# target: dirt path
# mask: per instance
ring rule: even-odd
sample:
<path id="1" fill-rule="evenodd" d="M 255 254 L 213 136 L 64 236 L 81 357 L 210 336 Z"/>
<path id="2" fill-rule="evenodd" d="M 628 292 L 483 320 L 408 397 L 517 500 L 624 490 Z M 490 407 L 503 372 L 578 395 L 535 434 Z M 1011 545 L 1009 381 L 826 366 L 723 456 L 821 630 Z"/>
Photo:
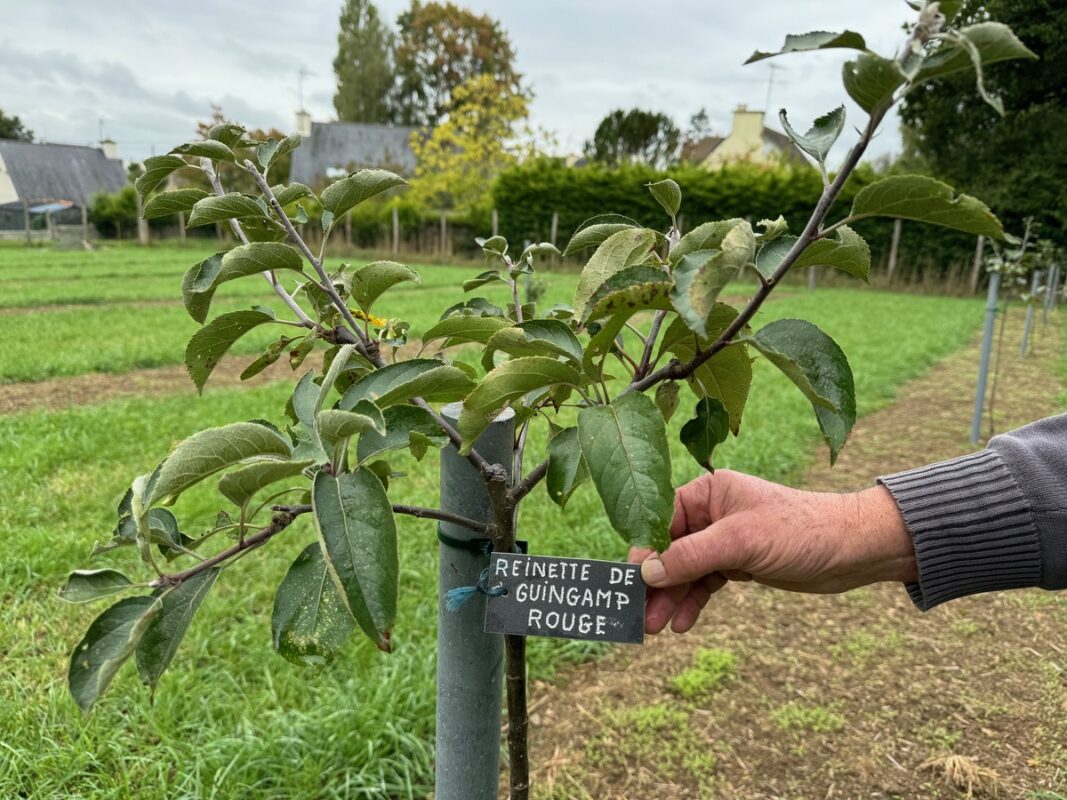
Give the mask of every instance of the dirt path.
<path id="1" fill-rule="evenodd" d="M 566 671 L 553 684 L 534 687 L 533 758 L 538 798 L 643 798 L 727 798 L 731 800 L 967 797 L 967 791 L 951 787 L 945 774 L 953 768 L 972 781 L 975 796 L 997 795 L 1003 800 L 1060 800 L 1067 795 L 1067 595 L 1031 590 L 966 598 L 920 615 L 898 585 L 884 585 L 829 597 L 793 595 L 750 585 L 731 585 L 715 598 L 691 635 L 651 637 L 644 648 L 620 648 L 603 660 Z M 966 452 L 978 351 L 973 344 L 904 387 L 896 403 L 860 421 L 836 468 L 812 466 L 803 482 L 809 488 L 842 491 L 869 485 L 875 475 Z M 998 400 L 998 431 L 1060 411 L 1057 361 L 1062 353 L 1058 320 L 1039 332 L 1034 353 L 1024 361 L 1007 344 Z M 1019 345 L 1019 314 L 1005 341 Z"/>

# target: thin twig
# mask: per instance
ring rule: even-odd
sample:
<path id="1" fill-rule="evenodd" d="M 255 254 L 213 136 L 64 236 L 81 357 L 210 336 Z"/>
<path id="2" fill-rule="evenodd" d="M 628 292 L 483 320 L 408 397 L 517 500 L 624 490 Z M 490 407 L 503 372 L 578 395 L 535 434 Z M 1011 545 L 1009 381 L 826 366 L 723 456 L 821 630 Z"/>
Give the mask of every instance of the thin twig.
<path id="1" fill-rule="evenodd" d="M 652 352 L 662 324 L 668 312 L 665 310 L 660 310 L 655 314 L 650 331 L 644 342 L 644 348 L 640 362 L 634 375 L 634 379 L 638 380 L 644 377 L 648 372 L 651 360 Z"/>
<path id="2" fill-rule="evenodd" d="M 276 293 L 297 316 L 303 327 L 316 328 L 315 324 L 307 315 L 291 295 L 279 282 L 275 273 L 269 270 L 261 273 Z M 200 168 L 208 179 L 217 196 L 224 196 L 225 192 L 218 175 L 212 165 L 210 159 L 202 158 Z M 231 218 L 228 222 L 235 237 L 244 245 L 249 244 L 249 240 L 237 220 Z"/>
<path id="3" fill-rule="evenodd" d="M 438 509 L 427 508 L 400 504 L 392 504 L 392 510 L 396 513 L 422 518 L 435 519 L 440 521 L 449 522 L 479 532 L 484 532 L 488 529 L 486 524 L 460 515 Z"/>
<path id="4" fill-rule="evenodd" d="M 273 507 L 276 512 L 270 525 L 265 527 L 229 548 L 180 573 L 163 574 L 149 585 L 154 588 L 179 585 L 183 582 L 244 552 L 260 546 L 290 526 L 297 517 L 312 510 L 310 505 Z"/>

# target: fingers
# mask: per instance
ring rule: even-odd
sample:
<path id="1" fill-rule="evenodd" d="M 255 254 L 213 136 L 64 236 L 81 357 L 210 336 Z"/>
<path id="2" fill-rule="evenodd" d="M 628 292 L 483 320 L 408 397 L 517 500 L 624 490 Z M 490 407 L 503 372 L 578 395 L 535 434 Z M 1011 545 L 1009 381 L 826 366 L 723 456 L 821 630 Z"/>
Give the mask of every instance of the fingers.
<path id="1" fill-rule="evenodd" d="M 676 489 L 674 504 L 674 514 L 670 528 L 670 535 L 673 540 L 693 531 L 701 530 L 712 524 L 712 483 L 715 477 L 711 474 L 705 474 Z"/>
<path id="2" fill-rule="evenodd" d="M 646 633 L 655 634 L 661 632 L 670 620 L 690 589 L 689 585 L 683 585 L 660 590 L 652 590 L 646 598 L 645 617 L 645 627 Z"/>
<path id="3" fill-rule="evenodd" d="M 642 577 L 647 585 L 661 588 L 691 583 L 711 573 L 732 570 L 744 570 L 746 564 L 745 539 L 741 525 L 735 517 L 729 517 L 702 530 L 675 540 L 667 551 L 658 555 L 652 554 L 641 563 Z"/>
<path id="4" fill-rule="evenodd" d="M 682 600 L 672 615 L 671 628 L 675 633 L 684 633 L 690 630 L 696 622 L 701 612 L 709 600 L 712 594 L 722 588 L 728 581 L 720 574 L 714 573 L 708 575 L 696 582 Z"/>

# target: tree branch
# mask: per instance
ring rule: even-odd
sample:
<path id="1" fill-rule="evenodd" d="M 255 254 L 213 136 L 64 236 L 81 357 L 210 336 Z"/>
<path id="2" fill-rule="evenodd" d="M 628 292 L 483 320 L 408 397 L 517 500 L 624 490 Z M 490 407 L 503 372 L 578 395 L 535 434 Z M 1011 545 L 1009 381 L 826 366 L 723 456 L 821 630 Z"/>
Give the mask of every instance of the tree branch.
<path id="1" fill-rule="evenodd" d="M 278 281 L 276 275 L 272 270 L 261 273 L 271 286 L 275 292 L 296 315 L 303 327 L 316 328 L 315 324 L 307 315 L 295 300 Z M 200 168 L 211 184 L 217 196 L 223 196 L 225 192 L 220 180 L 209 159 L 202 158 Z M 236 238 L 244 245 L 249 244 L 249 240 L 236 219 L 228 220 L 231 230 Z"/>
<path id="2" fill-rule="evenodd" d="M 434 519 L 459 525 L 468 529 L 484 533 L 488 529 L 486 524 L 460 515 L 438 509 L 427 508 L 400 504 L 393 504 L 392 509 L 395 513 L 409 515 L 418 518 Z"/>
<path id="3" fill-rule="evenodd" d="M 182 572 L 161 575 L 149 585 L 153 588 L 174 586 L 251 549 L 257 548 L 291 525 L 297 517 L 312 510 L 310 505 L 298 506 L 274 506 L 275 514 L 270 525 L 261 529 L 251 536 Z"/>
<path id="4" fill-rule="evenodd" d="M 365 351 L 364 355 L 370 356 L 372 343 L 363 332 L 351 311 L 339 295 L 323 265 L 322 260 L 313 253 L 290 220 L 274 194 L 265 177 L 250 160 L 246 159 L 244 163 L 246 170 L 252 175 L 260 190 L 267 199 L 286 231 L 288 236 L 312 265 L 321 280 L 320 286 L 328 295 L 335 306 L 340 312 L 359 340 L 356 344 L 361 345 Z"/>
<path id="5" fill-rule="evenodd" d="M 661 327 L 667 313 L 665 310 L 661 310 L 656 313 L 649 333 L 645 340 L 643 353 L 634 376 L 634 380 L 639 380 L 647 374 L 651 360 L 652 352 Z"/>
<path id="6" fill-rule="evenodd" d="M 524 477 L 515 484 L 511 491 L 512 501 L 517 504 L 547 475 L 548 465 L 548 460 L 546 459 L 539 464 Z"/>

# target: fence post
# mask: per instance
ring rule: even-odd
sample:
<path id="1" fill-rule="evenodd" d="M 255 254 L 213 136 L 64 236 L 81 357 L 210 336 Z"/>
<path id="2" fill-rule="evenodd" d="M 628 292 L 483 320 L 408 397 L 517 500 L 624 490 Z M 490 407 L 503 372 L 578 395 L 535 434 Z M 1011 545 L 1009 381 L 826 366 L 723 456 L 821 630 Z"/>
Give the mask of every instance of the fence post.
<path id="1" fill-rule="evenodd" d="M 483 633 L 485 597 L 477 593 L 454 613 L 446 609 L 446 593 L 453 588 L 476 585 L 489 560 L 477 547 L 467 550 L 441 541 L 440 547 L 438 623 L 435 800 L 497 800 L 499 783 L 504 644 L 502 636 Z M 449 444 L 441 453 L 440 498 L 443 510 L 481 521 L 488 521 L 491 513 L 489 499 L 482 476 Z M 514 412 L 507 408 L 475 443 L 477 450 L 491 463 L 503 464 L 511 472 L 515 430 Z M 465 542 L 481 539 L 485 535 L 448 522 L 441 522 L 438 530 L 450 539 Z M 447 404 L 441 413 L 454 427 L 457 423 L 462 403 Z"/>
<path id="2" fill-rule="evenodd" d="M 1054 264 L 1050 266 L 1049 275 L 1046 281 L 1046 289 L 1043 306 L 1042 320 L 1042 324 L 1046 326 L 1049 309 L 1053 308 L 1056 288 L 1059 281 L 1059 264 Z"/>
<path id="3" fill-rule="evenodd" d="M 1024 358 L 1027 354 L 1032 327 L 1035 314 L 1034 297 L 1037 291 L 1043 272 L 1040 270 L 1035 270 L 1032 276 L 1030 291 L 1030 300 L 1027 305 L 1027 311 L 1025 321 L 1023 336 L 1020 348 L 1020 356 Z"/>
<path id="4" fill-rule="evenodd" d="M 550 226 L 550 242 L 554 248 L 557 244 L 559 216 L 558 211 L 553 211 Z"/>
<path id="5" fill-rule="evenodd" d="M 499 224 L 498 210 L 494 207 L 491 214 L 491 236 L 498 236 Z"/>
<path id="6" fill-rule="evenodd" d="M 443 209 L 440 213 L 440 246 L 439 251 L 442 258 L 446 256 L 447 252 L 446 245 L 447 227 L 447 223 L 445 211 Z"/>
<path id="7" fill-rule="evenodd" d="M 400 237 L 398 208 L 394 205 L 392 208 L 391 218 L 392 224 L 392 253 L 396 256 L 399 252 L 399 241 Z"/>
<path id="8" fill-rule="evenodd" d="M 898 218 L 894 220 L 890 250 L 888 258 L 888 271 L 887 278 L 891 284 L 896 270 L 899 245 L 902 229 L 902 220 Z"/>
<path id="9" fill-rule="evenodd" d="M 142 246 L 146 246 L 150 243 L 148 223 L 143 217 L 143 203 L 140 192 L 135 193 L 136 200 L 137 230 L 138 243 Z"/>
<path id="10" fill-rule="evenodd" d="M 978 235 L 977 240 L 970 281 L 970 295 L 977 293 L 984 248 L 984 236 Z"/>
<path id="11" fill-rule="evenodd" d="M 32 242 L 31 221 L 28 201 L 23 198 L 22 203 L 26 244 L 31 246 Z"/>
<path id="12" fill-rule="evenodd" d="M 992 346 L 992 342 L 997 310 L 999 288 L 1001 277 L 1000 272 L 992 272 L 989 276 L 989 287 L 987 300 L 986 315 L 982 341 L 978 379 L 973 414 L 970 440 L 972 445 L 978 444 L 980 435 L 980 429 L 983 412 Z"/>
<path id="13" fill-rule="evenodd" d="M 88 207 L 83 204 L 81 208 L 81 218 L 83 242 L 88 244 L 89 240 L 89 237 Z"/>
<path id="14" fill-rule="evenodd" d="M 344 235 L 346 246 L 352 246 L 352 225 L 351 212 L 345 213 L 344 224 Z"/>
<path id="15" fill-rule="evenodd" d="M 185 213 L 180 211 L 178 214 L 178 230 L 179 242 L 183 247 L 186 243 L 186 220 Z"/>
<path id="16" fill-rule="evenodd" d="M 816 267 L 812 266 L 808 268 L 808 291 L 811 292 L 815 290 L 816 286 L 817 279 L 816 272 Z"/>

